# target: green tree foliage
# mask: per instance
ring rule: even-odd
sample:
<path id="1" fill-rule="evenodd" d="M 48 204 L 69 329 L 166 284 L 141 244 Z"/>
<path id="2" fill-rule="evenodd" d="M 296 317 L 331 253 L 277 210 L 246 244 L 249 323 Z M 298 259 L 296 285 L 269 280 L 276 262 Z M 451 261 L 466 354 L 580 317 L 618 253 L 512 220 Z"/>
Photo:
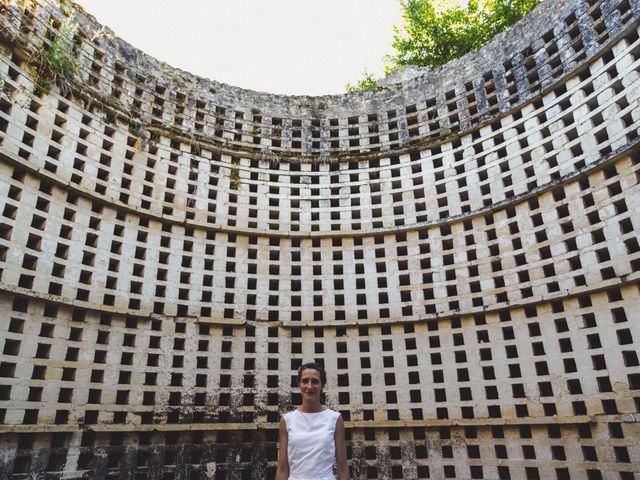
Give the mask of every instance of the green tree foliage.
<path id="1" fill-rule="evenodd" d="M 541 0 L 487 0 L 483 2 L 476 0 L 470 0 L 466 7 L 457 5 L 446 9 L 439 10 L 432 0 L 401 0 L 404 23 L 400 26 L 395 27 L 395 32 L 393 46 L 395 53 L 387 57 L 387 73 L 405 65 L 413 65 L 437 67 L 478 48 L 487 42 L 494 36 L 519 20 Z"/>
<path id="2" fill-rule="evenodd" d="M 347 93 L 351 93 L 359 91 L 370 90 L 374 90 L 379 87 L 378 80 L 371 74 L 370 74 L 366 69 L 361 79 L 354 84 L 348 84 L 345 86 L 345 90 Z"/>
<path id="3" fill-rule="evenodd" d="M 488 42 L 493 37 L 518 21 L 542 0 L 470 0 L 466 6 L 455 4 L 447 8 L 441 8 L 441 4 L 448 4 L 447 0 L 400 0 L 404 22 L 395 28 L 393 46 L 395 53 L 385 58 L 386 64 L 385 70 L 387 74 L 404 65 L 411 65 L 437 67 L 476 49 Z M 369 73 L 365 71 L 361 80 L 353 84 L 348 84 L 345 88 L 347 92 L 373 90 L 379 87 L 379 80 Z"/>

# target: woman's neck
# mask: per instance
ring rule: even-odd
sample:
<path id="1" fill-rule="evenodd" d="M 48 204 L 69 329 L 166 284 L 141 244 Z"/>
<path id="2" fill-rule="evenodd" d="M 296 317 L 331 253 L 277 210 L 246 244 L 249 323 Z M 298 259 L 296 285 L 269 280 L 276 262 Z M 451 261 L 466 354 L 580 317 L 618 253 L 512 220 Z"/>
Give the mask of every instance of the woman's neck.
<path id="1" fill-rule="evenodd" d="M 303 402 L 301 406 L 299 408 L 302 412 L 307 413 L 315 413 L 324 410 L 324 406 L 321 404 L 319 400 L 316 402 Z"/>

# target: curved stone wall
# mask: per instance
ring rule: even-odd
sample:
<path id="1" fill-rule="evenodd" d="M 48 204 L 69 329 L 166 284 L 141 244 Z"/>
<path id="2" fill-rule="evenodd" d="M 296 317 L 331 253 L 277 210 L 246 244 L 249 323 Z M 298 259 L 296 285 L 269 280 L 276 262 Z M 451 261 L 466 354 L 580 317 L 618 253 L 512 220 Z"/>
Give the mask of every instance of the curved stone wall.
<path id="1" fill-rule="evenodd" d="M 352 478 L 629 479 L 640 477 L 639 389 L 640 153 L 640 5 L 637 0 L 545 1 L 526 18 L 478 51 L 438 69 L 374 92 L 322 97 L 287 97 L 249 91 L 192 76 L 156 61 L 116 38 L 73 4 L 7 0 L 0 3 L 0 310 L 0 478 L 267 478 L 273 477 L 277 455 L 277 423 L 280 413 L 298 402 L 294 374 L 304 360 L 322 361 L 328 369 L 327 403 L 346 419 Z M 44 54 L 67 35 L 76 70 L 51 82 Z"/>

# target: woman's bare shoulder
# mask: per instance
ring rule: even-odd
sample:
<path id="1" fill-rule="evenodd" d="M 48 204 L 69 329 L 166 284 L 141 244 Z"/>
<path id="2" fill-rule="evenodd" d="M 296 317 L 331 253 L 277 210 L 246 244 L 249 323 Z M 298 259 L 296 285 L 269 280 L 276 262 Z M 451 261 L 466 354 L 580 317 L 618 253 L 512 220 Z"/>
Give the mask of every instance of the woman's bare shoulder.
<path id="1" fill-rule="evenodd" d="M 285 425 L 286 427 L 287 419 L 296 411 L 295 409 L 290 411 L 285 412 L 280 415 L 280 422 L 279 420 L 280 425 Z"/>

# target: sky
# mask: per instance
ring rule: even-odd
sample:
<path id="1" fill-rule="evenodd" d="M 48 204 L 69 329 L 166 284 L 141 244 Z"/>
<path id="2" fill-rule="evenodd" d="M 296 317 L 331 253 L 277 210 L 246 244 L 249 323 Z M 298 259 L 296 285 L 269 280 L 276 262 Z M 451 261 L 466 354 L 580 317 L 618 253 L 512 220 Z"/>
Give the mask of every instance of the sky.
<path id="1" fill-rule="evenodd" d="M 401 22 L 400 0 L 200 0 L 75 0 L 85 9 L 127 42 L 158 59 L 191 73 L 236 86 L 273 93 L 295 95 L 318 95 L 343 93 L 345 84 L 356 82 L 366 70 L 377 76 L 383 76 L 383 56 L 392 52 L 393 26 Z"/>

